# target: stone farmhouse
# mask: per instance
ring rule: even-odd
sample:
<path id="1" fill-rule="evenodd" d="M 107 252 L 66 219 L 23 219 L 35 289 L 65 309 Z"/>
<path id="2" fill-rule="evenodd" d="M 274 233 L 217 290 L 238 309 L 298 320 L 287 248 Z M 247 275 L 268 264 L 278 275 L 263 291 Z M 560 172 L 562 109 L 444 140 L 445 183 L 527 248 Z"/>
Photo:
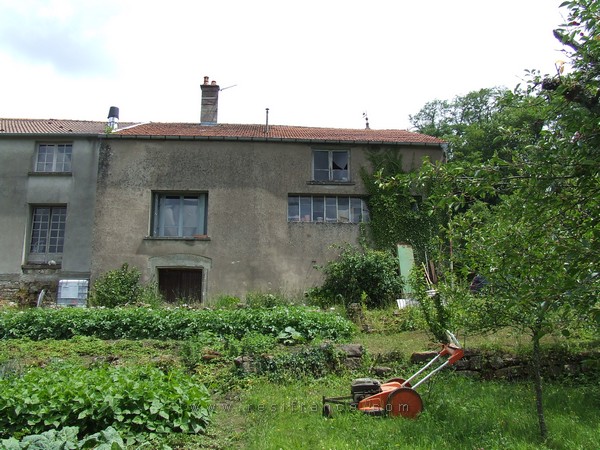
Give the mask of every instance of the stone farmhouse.
<path id="1" fill-rule="evenodd" d="M 427 157 L 435 161 L 444 158 L 444 142 L 433 137 L 401 130 L 343 129 L 272 125 L 219 124 L 217 120 L 219 86 L 206 78 L 202 87 L 202 106 L 200 123 L 118 123 L 118 108 L 111 108 L 108 122 L 64 120 L 0 119 L 0 226 L 0 298 L 35 297 L 43 289 L 55 294 L 60 280 L 91 280 L 126 263 L 141 270 L 143 282 L 154 282 L 167 300 L 192 299 L 207 302 L 222 294 L 242 296 L 251 291 L 276 292 L 295 296 L 320 283 L 322 274 L 313 267 L 336 257 L 332 244 L 357 243 L 363 224 L 369 222 L 368 201 L 360 173 L 361 169 L 371 170 L 372 156 L 391 151 L 402 158 L 404 170 L 414 169 Z"/>

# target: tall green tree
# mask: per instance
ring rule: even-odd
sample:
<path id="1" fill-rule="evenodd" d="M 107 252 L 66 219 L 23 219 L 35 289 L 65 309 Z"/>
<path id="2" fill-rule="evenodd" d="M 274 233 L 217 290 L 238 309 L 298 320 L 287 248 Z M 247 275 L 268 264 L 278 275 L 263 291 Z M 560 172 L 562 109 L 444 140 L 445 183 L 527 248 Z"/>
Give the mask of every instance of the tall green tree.
<path id="1" fill-rule="evenodd" d="M 600 30 L 598 26 L 600 2 L 587 0 L 575 0 L 562 3 L 568 10 L 568 20 L 554 33 L 564 46 L 572 69 L 564 70 L 559 66 L 556 73 L 543 76 L 531 71 L 529 83 L 501 96 L 506 105 L 483 119 L 485 127 L 491 123 L 500 124 L 497 137 L 483 142 L 467 134 L 462 149 L 481 147 L 484 158 L 456 158 L 447 164 L 425 164 L 419 173 L 382 180 L 382 186 L 393 185 L 402 180 L 414 190 L 420 190 L 427 196 L 426 204 L 431 212 L 444 211 L 450 220 L 440 231 L 443 238 L 452 243 L 447 267 L 482 274 L 487 281 L 487 291 L 470 299 L 477 307 L 470 323 L 481 329 L 495 330 L 499 327 L 511 326 L 529 334 L 533 345 L 534 388 L 540 433 L 544 440 L 548 435 L 543 404 L 540 340 L 548 333 L 562 329 L 566 332 L 573 321 L 584 322 L 598 316 L 600 287 L 600 88 Z"/>

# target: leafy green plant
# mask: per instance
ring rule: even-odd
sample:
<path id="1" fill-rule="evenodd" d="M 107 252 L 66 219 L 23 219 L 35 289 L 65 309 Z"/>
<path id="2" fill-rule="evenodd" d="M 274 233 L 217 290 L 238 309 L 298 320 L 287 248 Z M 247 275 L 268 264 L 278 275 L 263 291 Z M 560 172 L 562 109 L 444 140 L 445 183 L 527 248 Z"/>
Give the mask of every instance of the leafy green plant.
<path id="1" fill-rule="evenodd" d="M 0 311 L 0 339 L 29 338 L 33 340 L 48 339 L 68 339 L 78 335 L 109 339 L 164 339 L 185 340 L 204 332 L 211 332 L 220 336 L 233 336 L 240 339 L 246 334 L 253 331 L 266 335 L 275 336 L 287 327 L 292 327 L 309 341 L 316 338 L 327 339 L 348 339 L 355 331 L 354 324 L 337 314 L 319 311 L 304 307 L 278 307 L 273 309 L 198 310 L 180 308 L 168 309 L 126 308 L 63 308 L 54 310 L 37 308 L 23 311 Z"/>
<path id="2" fill-rule="evenodd" d="M 276 347 L 278 338 L 253 331 L 243 336 L 240 340 L 240 354 L 247 355 L 259 355 L 268 353 Z"/>
<path id="3" fill-rule="evenodd" d="M 399 275 L 397 261 L 391 253 L 369 249 L 360 250 L 347 244 L 342 249 L 341 253 L 337 260 L 331 261 L 321 268 L 325 274 L 325 280 L 322 286 L 312 291 L 313 296 L 329 298 L 331 303 L 337 303 L 338 298 L 345 304 L 364 302 L 367 308 L 384 307 L 392 303 L 402 292 L 402 281 Z"/>
<path id="4" fill-rule="evenodd" d="M 125 443 L 117 431 L 113 427 L 109 427 L 85 438 L 80 440 L 78 437 L 79 431 L 79 427 L 65 427 L 58 430 L 52 429 L 37 435 L 31 435 L 23 437 L 20 441 L 14 438 L 0 440 L 3 449 L 8 450 L 45 450 L 89 449 L 104 450 L 126 450 Z"/>
<path id="5" fill-rule="evenodd" d="M 304 338 L 301 333 L 297 332 L 293 327 L 287 327 L 277 335 L 277 340 L 282 343 L 287 345 L 291 345 L 303 342 Z"/>
<path id="6" fill-rule="evenodd" d="M 82 435 L 92 434 L 112 426 L 131 439 L 140 434 L 162 434 L 174 432 L 195 433 L 204 431 L 209 419 L 209 396 L 205 387 L 196 380 L 177 370 L 166 373 L 151 367 L 106 367 L 87 369 L 76 366 L 56 366 L 49 369 L 31 368 L 21 377 L 0 380 L 0 437 L 17 436 L 42 433 L 51 429 L 67 426 L 78 426 Z"/>
<path id="7" fill-rule="evenodd" d="M 120 268 L 108 272 L 96 280 L 93 285 L 90 296 L 90 304 L 94 306 L 115 307 L 137 302 L 142 292 L 142 288 L 140 282 L 141 273 L 136 267 L 130 268 L 128 264 L 124 263 Z"/>

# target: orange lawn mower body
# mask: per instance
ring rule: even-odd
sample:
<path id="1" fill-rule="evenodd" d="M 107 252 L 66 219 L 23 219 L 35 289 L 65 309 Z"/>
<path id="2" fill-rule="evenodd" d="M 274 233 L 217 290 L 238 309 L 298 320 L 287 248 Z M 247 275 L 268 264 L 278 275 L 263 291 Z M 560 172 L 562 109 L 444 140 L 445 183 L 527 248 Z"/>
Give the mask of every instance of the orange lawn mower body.
<path id="1" fill-rule="evenodd" d="M 340 397 L 323 397 L 323 416 L 332 418 L 332 404 L 346 405 L 370 415 L 412 418 L 416 417 L 423 411 L 423 403 L 421 397 L 415 389 L 421 384 L 443 368 L 453 364 L 465 355 L 457 340 L 452 333 L 447 332 L 450 343 L 444 343 L 437 355 L 418 371 L 406 380 L 399 378 L 394 378 L 382 383 L 370 378 L 362 378 L 354 380 L 351 387 L 351 395 Z M 434 369 L 413 385 L 410 384 L 437 361 L 443 358 L 447 358 Z"/>

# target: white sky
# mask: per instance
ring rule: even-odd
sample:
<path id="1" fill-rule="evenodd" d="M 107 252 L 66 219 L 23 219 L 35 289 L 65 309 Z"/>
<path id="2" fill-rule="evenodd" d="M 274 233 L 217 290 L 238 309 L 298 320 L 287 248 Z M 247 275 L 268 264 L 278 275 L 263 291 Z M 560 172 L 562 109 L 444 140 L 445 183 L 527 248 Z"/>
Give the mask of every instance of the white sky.
<path id="1" fill-rule="evenodd" d="M 450 98 L 483 88 L 501 86 L 512 88 L 523 79 L 525 69 L 537 69 L 544 73 L 554 72 L 554 61 L 565 58 L 551 31 L 563 22 L 568 10 L 558 8 L 562 0 L 301 0 L 169 0 L 0 0 L 0 117 L 105 120 L 110 106 L 120 107 L 120 121 L 199 122 L 200 112 L 200 85 L 205 74 L 225 89 L 219 94 L 219 123 L 264 123 L 267 106 L 270 124 L 352 128 L 364 128 L 363 112 L 367 112 L 372 129 L 410 128 L 409 115 L 417 113 L 429 100 Z"/>

